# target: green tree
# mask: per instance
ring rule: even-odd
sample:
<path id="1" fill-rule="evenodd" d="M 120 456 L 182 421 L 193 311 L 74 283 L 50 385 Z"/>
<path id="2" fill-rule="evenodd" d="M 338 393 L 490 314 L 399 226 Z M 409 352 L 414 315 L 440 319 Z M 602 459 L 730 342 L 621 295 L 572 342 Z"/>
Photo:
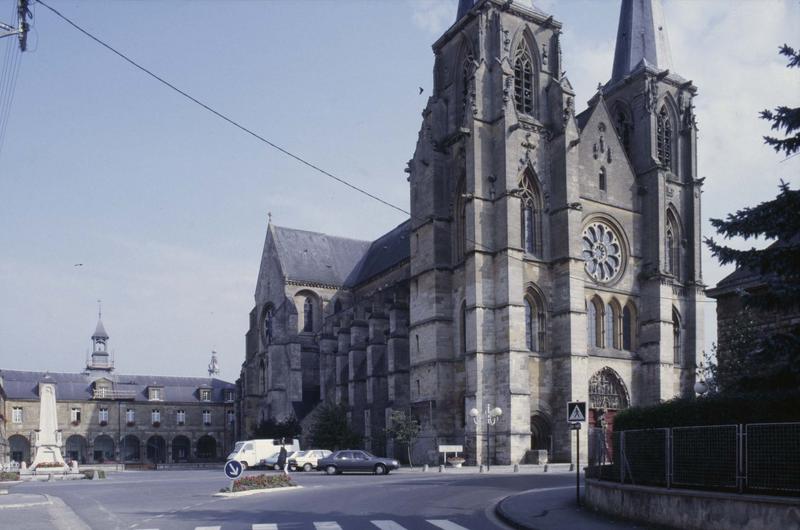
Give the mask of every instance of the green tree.
<path id="1" fill-rule="evenodd" d="M 390 421 L 390 426 L 385 430 L 394 440 L 402 444 L 406 445 L 409 465 L 413 468 L 412 455 L 412 449 L 419 435 L 420 429 L 420 423 L 412 414 L 399 410 L 391 412 Z"/>
<path id="2" fill-rule="evenodd" d="M 280 439 L 284 438 L 288 440 L 299 437 L 302 432 L 302 429 L 299 420 L 293 415 L 279 422 L 272 418 L 264 420 L 260 423 L 254 432 L 252 438 L 261 439 Z"/>
<path id="3" fill-rule="evenodd" d="M 800 304 L 800 208 L 800 190 L 793 190 L 782 180 L 777 198 L 727 215 L 726 219 L 710 219 L 718 234 L 727 239 L 738 237 L 745 239 L 762 238 L 775 241 L 764 249 L 753 248 L 740 250 L 718 243 L 712 238 L 706 238 L 706 243 L 711 252 L 723 265 L 730 264 L 759 274 L 763 282 L 762 286 L 741 293 L 745 311 L 756 309 L 762 312 L 779 311 L 797 311 Z M 739 330 L 729 351 L 716 353 L 722 356 L 717 361 L 717 378 L 722 391 L 776 390 L 800 387 L 800 324 L 794 324 L 784 332 L 763 336 L 748 336 L 745 330 Z M 760 116 L 772 123 L 772 129 L 785 132 L 786 138 L 765 137 L 764 141 L 778 152 L 783 151 L 789 157 L 800 151 L 800 109 L 781 106 L 773 111 L 763 111 Z M 800 55 L 785 44 L 779 52 L 789 58 L 788 68 L 800 67 Z"/>
<path id="4" fill-rule="evenodd" d="M 333 450 L 361 447 L 362 437 L 350 427 L 347 417 L 347 409 L 342 405 L 323 404 L 316 414 L 315 420 L 311 427 L 310 442 L 315 447 Z"/>

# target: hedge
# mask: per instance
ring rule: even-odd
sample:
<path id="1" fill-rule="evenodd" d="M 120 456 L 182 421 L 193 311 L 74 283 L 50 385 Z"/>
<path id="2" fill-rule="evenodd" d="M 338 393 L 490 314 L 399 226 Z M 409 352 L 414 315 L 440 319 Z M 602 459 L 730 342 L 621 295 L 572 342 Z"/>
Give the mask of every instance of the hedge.
<path id="1" fill-rule="evenodd" d="M 662 428 L 689 426 L 737 424 L 782 422 L 800 422 L 800 391 L 779 393 L 758 393 L 727 395 L 718 394 L 695 398 L 678 398 L 655 405 L 642 407 L 633 407 L 619 412 L 614 419 L 614 431 L 639 429 Z"/>

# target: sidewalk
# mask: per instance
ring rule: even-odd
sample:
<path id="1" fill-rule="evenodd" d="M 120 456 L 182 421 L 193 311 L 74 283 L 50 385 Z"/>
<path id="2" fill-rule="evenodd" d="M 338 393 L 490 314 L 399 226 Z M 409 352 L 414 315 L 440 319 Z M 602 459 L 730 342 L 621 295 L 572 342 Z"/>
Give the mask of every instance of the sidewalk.
<path id="1" fill-rule="evenodd" d="M 38 494 L 10 493 L 3 494 L 2 492 L 8 489 L 4 486 L 0 486 L 0 511 L 5 509 L 22 508 L 37 506 L 49 505 L 53 502 L 45 495 Z"/>
<path id="2" fill-rule="evenodd" d="M 575 485 L 523 491 L 505 498 L 495 506 L 495 513 L 506 523 L 519 530 L 540 530 L 585 529 L 602 530 L 637 529 L 654 528 L 617 519 L 577 506 Z"/>
<path id="3" fill-rule="evenodd" d="M 562 464 L 548 464 L 548 471 L 544 471 L 544 465 L 518 465 L 518 474 L 564 473 L 570 472 L 570 464 Z M 443 466 L 441 473 L 446 474 L 477 474 L 481 473 L 479 466 L 464 466 L 457 468 L 450 466 Z M 412 468 L 405 466 L 391 473 L 418 473 L 435 474 L 440 473 L 438 465 L 429 466 L 427 472 L 424 471 L 424 466 L 419 465 Z M 515 473 L 513 465 L 492 465 L 490 469 L 484 469 L 483 474 L 511 474 Z"/>

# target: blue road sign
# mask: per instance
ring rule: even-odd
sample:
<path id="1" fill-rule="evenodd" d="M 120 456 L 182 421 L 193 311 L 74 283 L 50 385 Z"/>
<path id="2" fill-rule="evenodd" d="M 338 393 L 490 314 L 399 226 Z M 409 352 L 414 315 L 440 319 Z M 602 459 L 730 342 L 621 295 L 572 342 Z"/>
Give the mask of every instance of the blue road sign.
<path id="1" fill-rule="evenodd" d="M 225 474 L 229 479 L 234 480 L 238 478 L 242 474 L 243 470 L 242 464 L 235 460 L 231 460 L 226 462 L 224 469 Z"/>

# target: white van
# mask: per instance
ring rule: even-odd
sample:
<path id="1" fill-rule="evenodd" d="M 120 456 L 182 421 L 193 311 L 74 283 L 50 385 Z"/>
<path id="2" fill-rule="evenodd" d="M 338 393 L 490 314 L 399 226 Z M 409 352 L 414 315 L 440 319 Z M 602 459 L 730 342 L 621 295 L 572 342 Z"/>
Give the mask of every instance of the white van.
<path id="1" fill-rule="evenodd" d="M 228 455 L 227 460 L 234 460 L 239 461 L 244 469 L 264 464 L 266 460 L 280 453 L 281 443 L 280 439 L 253 439 L 255 440 L 240 441 L 236 443 L 232 452 Z M 299 439 L 294 439 L 292 444 L 286 444 L 287 451 L 299 450 Z"/>

